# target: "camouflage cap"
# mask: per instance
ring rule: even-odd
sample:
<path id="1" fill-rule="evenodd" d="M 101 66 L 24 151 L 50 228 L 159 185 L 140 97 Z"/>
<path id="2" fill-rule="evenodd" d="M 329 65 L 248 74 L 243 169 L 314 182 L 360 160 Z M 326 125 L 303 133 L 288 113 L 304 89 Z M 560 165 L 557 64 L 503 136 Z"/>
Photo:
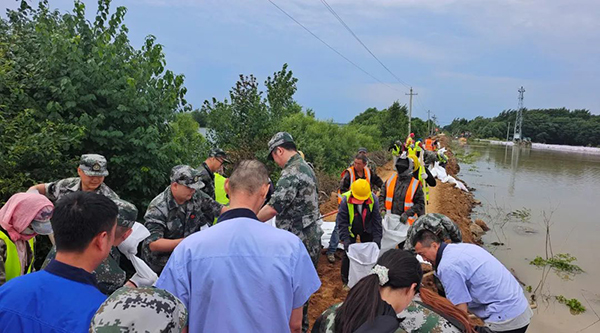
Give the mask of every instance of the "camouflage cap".
<path id="1" fill-rule="evenodd" d="M 268 158 L 272 160 L 272 156 L 271 154 L 275 148 L 287 142 L 295 143 L 294 142 L 292 135 L 287 132 L 277 132 L 271 139 L 268 143 L 269 154 Z"/>
<path id="2" fill-rule="evenodd" d="M 438 213 L 429 213 L 421 216 L 417 218 L 417 219 L 413 224 L 415 227 L 427 230 L 439 236 L 442 228 L 444 224 L 443 225 L 442 221 L 448 222 L 446 223 L 451 225 L 455 223 L 449 218 L 445 215 Z"/>
<path id="3" fill-rule="evenodd" d="M 157 332 L 180 333 L 187 324 L 188 314 L 185 306 L 177 297 L 165 290 L 152 287 L 143 287 L 137 288 L 121 287 L 107 298 L 97 311 L 91 321 L 89 333 L 114 333 L 127 332 L 131 333 L 146 332 Z"/>
<path id="4" fill-rule="evenodd" d="M 171 172 L 170 179 L 171 183 L 177 183 L 188 187 L 197 190 L 202 189 L 205 185 L 200 179 L 200 172 L 187 165 L 178 165 L 173 168 Z"/>
<path id="5" fill-rule="evenodd" d="M 113 201 L 118 205 L 118 210 L 117 225 L 128 228 L 132 228 L 137 219 L 138 213 L 136 206 L 131 203 L 121 199 L 117 199 Z"/>
<path id="6" fill-rule="evenodd" d="M 358 148 L 358 153 L 368 153 L 368 152 L 367 148 L 363 147 L 359 147 L 361 148 Z"/>
<path id="7" fill-rule="evenodd" d="M 212 148 L 209 153 L 209 157 L 222 158 L 223 160 L 223 162 L 230 163 L 232 162 L 227 158 L 227 153 L 223 150 L 219 148 Z"/>
<path id="8" fill-rule="evenodd" d="M 79 168 L 88 176 L 107 176 L 109 173 L 107 169 L 107 161 L 105 157 L 101 155 L 97 154 L 85 154 L 81 156 Z"/>

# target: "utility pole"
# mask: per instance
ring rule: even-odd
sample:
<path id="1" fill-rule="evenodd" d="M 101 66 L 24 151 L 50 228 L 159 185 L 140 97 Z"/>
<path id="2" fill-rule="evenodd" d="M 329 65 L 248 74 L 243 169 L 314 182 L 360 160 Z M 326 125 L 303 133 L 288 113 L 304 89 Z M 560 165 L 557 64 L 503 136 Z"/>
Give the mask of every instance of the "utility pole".
<path id="1" fill-rule="evenodd" d="M 437 126 L 437 116 L 434 114 L 433 113 L 432 120 L 432 130 L 431 134 L 432 136 L 435 129 L 435 126 Z"/>
<path id="2" fill-rule="evenodd" d="M 408 125 L 408 133 L 410 136 L 411 130 L 412 110 L 412 98 L 414 95 L 418 95 L 417 93 L 413 93 L 413 90 L 411 86 L 410 91 L 410 93 L 408 94 L 405 93 L 405 95 L 409 95 L 410 96 L 409 108 Z"/>
<path id="3" fill-rule="evenodd" d="M 431 129 L 430 114 L 430 110 L 427 111 L 428 117 L 427 123 L 428 127 L 428 131 L 427 132 L 429 137 L 431 134 Z"/>
<path id="4" fill-rule="evenodd" d="M 516 141 L 523 141 L 522 132 L 523 110 L 523 102 L 525 89 L 521 86 L 522 87 L 518 90 L 519 94 L 518 101 L 519 99 L 519 107 L 517 112 L 517 116 L 514 129 L 514 135 L 513 140 Z"/>
<path id="5" fill-rule="evenodd" d="M 507 131 L 507 136 L 506 140 L 508 143 L 509 137 L 510 123 L 511 122 L 508 122 Z"/>

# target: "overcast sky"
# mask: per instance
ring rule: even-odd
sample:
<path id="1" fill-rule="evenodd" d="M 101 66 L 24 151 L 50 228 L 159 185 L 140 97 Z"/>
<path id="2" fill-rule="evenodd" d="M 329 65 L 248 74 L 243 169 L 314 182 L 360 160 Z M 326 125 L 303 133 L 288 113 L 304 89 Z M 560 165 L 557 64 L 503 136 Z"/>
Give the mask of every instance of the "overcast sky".
<path id="1" fill-rule="evenodd" d="M 444 125 L 456 117 L 494 116 L 502 110 L 517 107 L 517 90 L 522 84 L 526 89 L 524 105 L 528 108 L 548 108 L 552 107 L 585 108 L 596 114 L 600 113 L 600 0 L 327 0 L 329 4 L 382 62 L 398 77 L 418 93 L 413 105 L 413 114 L 424 119 L 429 108 Z M 283 14 L 267 0 L 114 0 L 112 6 L 126 6 L 128 10 L 125 21 L 133 44 L 138 48 L 146 35 L 153 34 L 164 47 L 168 68 L 186 75 L 187 99 L 199 108 L 205 99 L 226 97 L 240 74 L 254 74 L 261 82 L 287 62 L 299 81 L 296 98 L 300 104 L 313 109 L 318 118 L 346 122 L 369 107 L 384 108 L 396 100 L 408 105 L 407 87 L 396 80 L 352 37 L 319 0 L 271 0 L 348 58 L 384 83 L 379 82 L 348 63 Z M 49 0 L 51 7 L 72 11 L 73 2 L 65 0 Z M 89 17 L 93 19 L 97 1 L 86 1 Z M 14 8 L 18 4 L 12 0 L 0 0 L 0 6 Z"/>

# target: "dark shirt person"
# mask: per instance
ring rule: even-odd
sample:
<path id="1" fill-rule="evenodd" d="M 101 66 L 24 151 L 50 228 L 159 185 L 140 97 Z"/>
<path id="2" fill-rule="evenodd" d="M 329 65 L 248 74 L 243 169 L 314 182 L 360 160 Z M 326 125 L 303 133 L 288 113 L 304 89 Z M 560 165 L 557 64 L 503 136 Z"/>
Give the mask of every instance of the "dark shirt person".
<path id="1" fill-rule="evenodd" d="M 92 273 L 101 262 L 108 256 L 113 244 L 118 210 L 117 205 L 107 197 L 93 193 L 79 191 L 66 195 L 57 202 L 51 221 L 55 237 L 57 252 L 56 257 L 44 270 L 19 277 L 7 282 L 0 290 L 0 333 L 26 332 L 30 333 L 43 332 L 87 332 L 92 318 L 106 297 L 98 290 L 95 279 Z"/>

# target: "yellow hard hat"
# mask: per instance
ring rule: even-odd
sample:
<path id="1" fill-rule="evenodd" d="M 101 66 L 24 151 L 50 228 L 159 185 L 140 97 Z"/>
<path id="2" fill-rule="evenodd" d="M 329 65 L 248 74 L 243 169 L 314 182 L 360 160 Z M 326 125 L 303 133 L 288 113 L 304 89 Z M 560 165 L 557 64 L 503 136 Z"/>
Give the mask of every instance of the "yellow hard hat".
<path id="1" fill-rule="evenodd" d="M 369 182 L 364 179 L 359 179 L 357 180 L 351 184 L 351 191 L 352 195 L 355 199 L 363 201 L 368 199 L 370 197 L 371 193 L 371 188 Z"/>

